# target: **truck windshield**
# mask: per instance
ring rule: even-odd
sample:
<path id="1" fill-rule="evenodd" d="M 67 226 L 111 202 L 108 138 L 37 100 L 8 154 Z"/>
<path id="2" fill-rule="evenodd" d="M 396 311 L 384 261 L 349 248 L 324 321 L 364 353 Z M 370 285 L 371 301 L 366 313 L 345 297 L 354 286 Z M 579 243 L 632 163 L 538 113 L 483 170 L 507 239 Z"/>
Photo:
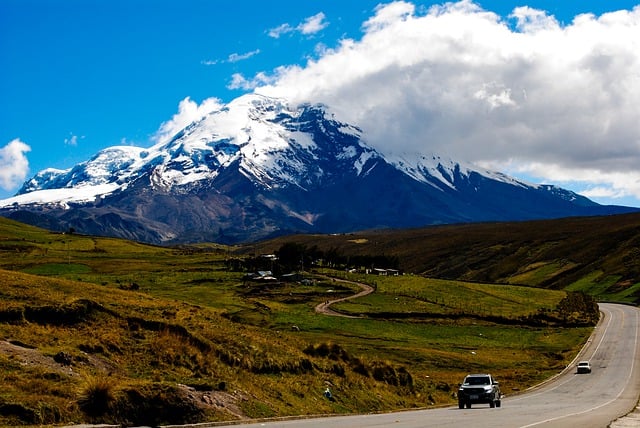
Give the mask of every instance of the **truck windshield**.
<path id="1" fill-rule="evenodd" d="M 470 385 L 489 385 L 490 383 L 489 377 L 467 377 L 464 383 Z"/>

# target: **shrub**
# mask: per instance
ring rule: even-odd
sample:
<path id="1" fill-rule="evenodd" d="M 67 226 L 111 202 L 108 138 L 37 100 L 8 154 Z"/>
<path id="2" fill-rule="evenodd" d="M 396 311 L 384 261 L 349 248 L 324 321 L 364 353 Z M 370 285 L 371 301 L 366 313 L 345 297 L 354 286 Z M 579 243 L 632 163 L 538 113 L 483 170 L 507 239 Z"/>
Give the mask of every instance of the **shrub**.
<path id="1" fill-rule="evenodd" d="M 17 307 L 9 307 L 0 310 L 0 322 L 5 323 L 18 323 L 24 321 L 24 309 Z"/>
<path id="2" fill-rule="evenodd" d="M 201 422 L 206 412 L 182 389 L 179 387 L 158 383 L 123 388 L 114 404 L 113 414 L 118 424 L 139 426 L 141 425 L 156 426 L 167 424 L 187 424 Z"/>
<path id="3" fill-rule="evenodd" d="M 340 345 L 331 343 L 321 343 L 315 346 L 310 345 L 302 351 L 306 354 L 312 356 L 328 358 L 335 361 L 343 361 L 347 362 L 351 360 L 351 358 L 346 350 L 343 349 Z"/>
<path id="4" fill-rule="evenodd" d="M 104 377 L 96 377 L 88 380 L 86 385 L 81 394 L 78 400 L 79 408 L 88 416 L 92 418 L 100 417 L 106 414 L 110 409 L 115 400 L 116 384 L 112 378 Z"/>

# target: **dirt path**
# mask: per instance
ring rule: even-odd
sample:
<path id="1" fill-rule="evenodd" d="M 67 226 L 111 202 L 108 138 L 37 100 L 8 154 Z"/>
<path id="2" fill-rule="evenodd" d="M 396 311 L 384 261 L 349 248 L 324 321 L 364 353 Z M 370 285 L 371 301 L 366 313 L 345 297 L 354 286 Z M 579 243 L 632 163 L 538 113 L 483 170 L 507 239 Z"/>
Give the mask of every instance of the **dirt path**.
<path id="1" fill-rule="evenodd" d="M 354 284 L 358 286 L 362 289 L 359 293 L 347 297 L 331 300 L 327 300 L 315 306 L 315 312 L 318 313 L 330 316 L 339 316 L 349 318 L 358 318 L 357 316 L 353 316 L 344 314 L 336 311 L 329 307 L 334 303 L 340 302 L 364 296 L 373 293 L 375 290 L 375 288 L 369 285 L 363 283 L 339 279 L 331 277 L 327 277 L 336 282 L 348 283 L 349 284 Z"/>
<path id="2" fill-rule="evenodd" d="M 53 357 L 46 356 L 40 351 L 34 347 L 29 347 L 25 345 L 13 343 L 5 340 L 0 340 L 0 352 L 17 361 L 23 366 L 36 366 L 44 368 L 50 371 L 74 377 L 78 375 L 70 366 L 56 362 Z"/>

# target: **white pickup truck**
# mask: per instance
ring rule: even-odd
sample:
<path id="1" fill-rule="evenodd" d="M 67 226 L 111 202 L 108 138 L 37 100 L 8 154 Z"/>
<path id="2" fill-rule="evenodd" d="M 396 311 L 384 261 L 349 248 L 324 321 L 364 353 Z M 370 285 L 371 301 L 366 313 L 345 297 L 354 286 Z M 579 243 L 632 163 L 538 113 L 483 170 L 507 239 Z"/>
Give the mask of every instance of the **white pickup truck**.
<path id="1" fill-rule="evenodd" d="M 458 391 L 458 403 L 460 409 L 467 408 L 471 408 L 472 404 L 488 404 L 492 408 L 501 406 L 501 393 L 498 382 L 489 374 L 468 374 L 465 378 L 462 384 L 460 384 Z"/>

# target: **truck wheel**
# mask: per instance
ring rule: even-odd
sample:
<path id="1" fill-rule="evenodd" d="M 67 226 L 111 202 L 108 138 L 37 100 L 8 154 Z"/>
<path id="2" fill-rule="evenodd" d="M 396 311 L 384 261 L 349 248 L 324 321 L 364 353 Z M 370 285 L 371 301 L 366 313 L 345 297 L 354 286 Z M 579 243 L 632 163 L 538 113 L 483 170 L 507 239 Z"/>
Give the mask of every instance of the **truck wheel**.
<path id="1" fill-rule="evenodd" d="M 466 408 L 469 409 L 471 408 L 471 402 L 467 402 L 466 404 Z"/>
<path id="2" fill-rule="evenodd" d="M 492 401 L 489 403 L 490 407 L 490 408 L 494 408 L 496 406 L 496 402 L 494 401 Z"/>
<path id="3" fill-rule="evenodd" d="M 459 404 L 459 409 L 463 409 L 464 407 L 464 403 L 463 401 L 459 401 L 458 406 Z"/>

